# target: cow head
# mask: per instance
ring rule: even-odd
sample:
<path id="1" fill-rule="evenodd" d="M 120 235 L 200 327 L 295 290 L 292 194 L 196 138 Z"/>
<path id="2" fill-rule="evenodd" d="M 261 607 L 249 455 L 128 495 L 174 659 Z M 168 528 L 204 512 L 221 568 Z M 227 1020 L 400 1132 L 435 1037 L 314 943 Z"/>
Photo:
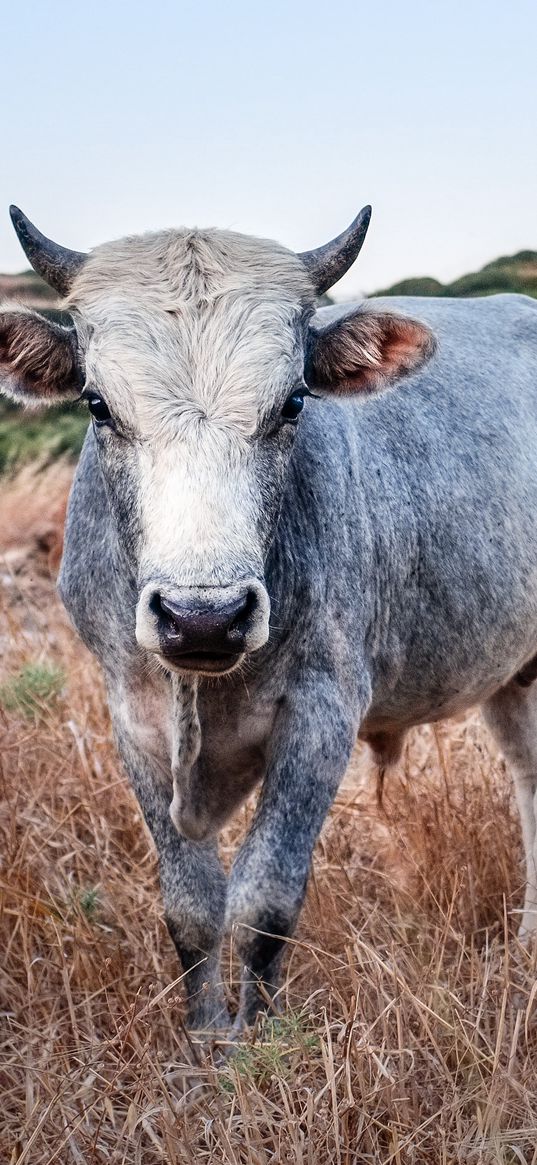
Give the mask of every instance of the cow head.
<path id="1" fill-rule="evenodd" d="M 417 368 L 433 350 L 431 332 L 417 321 L 362 308 L 323 328 L 314 326 L 315 297 L 337 281 L 356 258 L 368 226 L 370 210 L 366 207 L 347 231 L 319 250 L 297 255 L 272 242 L 217 230 L 174 230 L 130 238 L 96 248 L 90 255 L 66 250 L 47 239 L 14 207 L 11 217 L 31 265 L 66 298 L 67 325 L 24 309 L 0 311 L 0 384 L 4 392 L 29 404 L 83 397 L 89 408 L 98 455 L 120 547 L 138 587 L 135 635 L 141 647 L 157 655 L 168 668 L 210 675 L 227 672 L 268 640 L 269 601 L 264 581 L 264 561 L 274 532 L 300 414 L 311 388 L 325 394 L 370 392 Z"/>

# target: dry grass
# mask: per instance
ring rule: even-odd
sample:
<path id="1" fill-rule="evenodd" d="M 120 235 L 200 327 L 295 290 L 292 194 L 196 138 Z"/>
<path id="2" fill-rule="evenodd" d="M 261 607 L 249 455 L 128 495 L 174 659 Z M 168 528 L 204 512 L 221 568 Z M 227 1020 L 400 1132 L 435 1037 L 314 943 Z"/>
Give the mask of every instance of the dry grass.
<path id="1" fill-rule="evenodd" d="M 183 1025 L 179 969 L 163 923 L 152 847 L 114 755 L 98 670 L 71 632 L 54 594 L 50 570 L 50 539 L 57 553 L 66 480 L 59 469 L 4 485 L 1 537 L 8 554 L 0 569 L 0 684 L 3 692 L 29 688 L 29 699 L 2 709 L 2 924 L 0 1156 L 9 1165 L 94 1165 L 181 1165 L 192 1162 L 256 1163 L 420 1165 L 537 1163 L 536 1012 L 536 966 L 513 939 L 521 896 L 520 841 L 509 780 L 478 719 L 412 733 L 400 771 L 387 782 L 384 813 L 376 808 L 374 776 L 364 749 L 357 755 L 317 848 L 308 900 L 296 940 L 290 943 L 281 1021 L 268 1024 L 222 1068 L 203 1055 L 194 1069 Z M 228 857 L 244 828 L 247 809 L 222 839 Z M 16 550 L 14 532 L 24 525 L 24 551 Z"/>

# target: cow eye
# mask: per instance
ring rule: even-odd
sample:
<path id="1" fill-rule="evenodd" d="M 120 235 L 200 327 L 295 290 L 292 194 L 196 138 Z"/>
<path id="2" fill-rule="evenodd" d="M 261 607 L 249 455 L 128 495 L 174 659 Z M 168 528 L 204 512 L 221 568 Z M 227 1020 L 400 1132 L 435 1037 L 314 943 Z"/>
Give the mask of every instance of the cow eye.
<path id="1" fill-rule="evenodd" d="M 91 414 L 97 423 L 100 424 L 107 422 L 111 419 L 111 414 L 104 400 L 96 394 L 93 394 L 88 397 L 88 407 Z"/>
<path id="2" fill-rule="evenodd" d="M 304 393 L 299 390 L 295 390 L 287 399 L 282 409 L 281 414 L 284 420 L 292 422 L 296 421 L 304 406 Z"/>

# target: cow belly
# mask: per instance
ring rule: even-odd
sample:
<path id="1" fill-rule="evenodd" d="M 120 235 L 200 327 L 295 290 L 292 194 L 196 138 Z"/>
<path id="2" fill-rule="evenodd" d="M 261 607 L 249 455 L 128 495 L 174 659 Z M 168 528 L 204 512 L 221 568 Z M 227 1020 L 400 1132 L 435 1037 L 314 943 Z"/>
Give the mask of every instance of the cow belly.
<path id="1" fill-rule="evenodd" d="M 373 699 L 364 724 L 366 732 L 384 731 L 388 726 L 405 728 L 458 715 L 473 706 L 482 703 L 519 673 L 530 676 L 527 665 L 534 661 L 537 654 L 537 621 L 533 617 L 530 625 L 522 619 L 518 629 L 510 622 L 502 628 L 501 621 L 480 639 L 474 638 L 470 625 L 466 636 L 455 637 L 439 634 L 435 640 L 424 634 L 420 650 L 413 644 L 405 661 L 396 669 L 381 665 L 373 689 Z"/>

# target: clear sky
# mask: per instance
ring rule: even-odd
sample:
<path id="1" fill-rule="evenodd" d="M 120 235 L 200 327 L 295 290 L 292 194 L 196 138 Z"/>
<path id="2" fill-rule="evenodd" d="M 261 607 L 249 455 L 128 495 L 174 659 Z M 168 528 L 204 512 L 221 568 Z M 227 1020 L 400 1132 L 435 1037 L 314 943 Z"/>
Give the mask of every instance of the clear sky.
<path id="1" fill-rule="evenodd" d="M 254 0 L 127 0 L 46 0 L 20 4 L 0 0 L 1 65 L 0 270 L 16 271 L 25 266 L 8 218 L 7 205 L 16 201 L 44 232 L 79 250 L 123 234 L 172 225 L 215 225 L 273 237 L 298 250 L 316 246 L 343 229 L 366 201 L 373 204 L 373 220 L 362 257 L 337 290 L 340 297 L 376 288 L 414 274 L 430 274 L 447 281 L 504 253 L 537 246 L 537 3 L 533 0 L 353 0 L 275 0 L 261 5 Z"/>

